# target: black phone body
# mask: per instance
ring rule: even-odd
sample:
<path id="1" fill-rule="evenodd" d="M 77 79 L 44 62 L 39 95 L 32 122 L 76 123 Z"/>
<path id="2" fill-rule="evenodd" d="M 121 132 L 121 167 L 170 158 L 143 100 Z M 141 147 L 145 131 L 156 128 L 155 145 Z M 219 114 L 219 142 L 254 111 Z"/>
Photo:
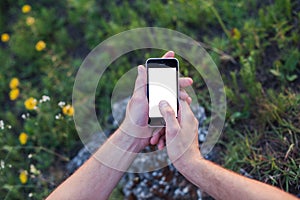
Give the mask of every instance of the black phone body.
<path id="1" fill-rule="evenodd" d="M 149 105 L 148 124 L 151 127 L 165 127 L 165 121 L 162 116 L 159 109 L 159 102 L 162 100 L 166 100 L 170 105 L 173 109 L 177 119 L 178 113 L 179 104 L 178 97 L 178 79 L 179 63 L 176 58 L 150 58 L 146 61 L 147 75 L 147 96 Z"/>

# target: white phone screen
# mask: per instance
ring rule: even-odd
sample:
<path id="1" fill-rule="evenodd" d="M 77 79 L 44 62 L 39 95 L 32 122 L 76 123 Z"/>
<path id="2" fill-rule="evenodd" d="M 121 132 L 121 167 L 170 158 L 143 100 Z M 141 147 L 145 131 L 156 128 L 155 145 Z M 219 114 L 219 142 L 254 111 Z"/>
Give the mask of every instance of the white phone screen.
<path id="1" fill-rule="evenodd" d="M 176 68 L 166 67 L 162 67 L 160 68 L 149 68 L 148 70 L 149 92 L 149 117 L 162 117 L 162 116 L 159 109 L 159 102 L 162 100 L 166 100 L 170 105 L 174 111 L 177 118 L 177 77 Z"/>

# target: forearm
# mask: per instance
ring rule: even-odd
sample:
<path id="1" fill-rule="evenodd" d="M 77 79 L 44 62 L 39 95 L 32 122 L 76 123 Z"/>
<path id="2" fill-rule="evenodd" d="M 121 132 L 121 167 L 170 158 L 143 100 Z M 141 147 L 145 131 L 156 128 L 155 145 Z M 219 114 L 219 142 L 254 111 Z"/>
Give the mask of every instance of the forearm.
<path id="1" fill-rule="evenodd" d="M 130 137 L 126 135 L 119 130 L 117 130 L 87 162 L 80 168 L 69 178 L 54 191 L 47 199 L 79 199 L 107 199 L 119 181 L 122 176 L 124 171 L 130 166 L 135 157 L 135 153 L 127 153 L 130 152 L 138 152 L 140 147 L 139 147 L 137 142 L 135 142 L 135 138 Z"/>
<path id="2" fill-rule="evenodd" d="M 184 167 L 182 167 L 181 173 L 190 181 L 216 199 L 228 199 L 232 200 L 237 199 L 251 199 L 255 200 L 259 199 L 282 200 L 295 199 L 297 198 L 276 188 L 258 181 L 241 176 L 235 173 L 225 169 L 209 161 L 202 159 L 197 159 L 196 161 L 188 164 Z"/>

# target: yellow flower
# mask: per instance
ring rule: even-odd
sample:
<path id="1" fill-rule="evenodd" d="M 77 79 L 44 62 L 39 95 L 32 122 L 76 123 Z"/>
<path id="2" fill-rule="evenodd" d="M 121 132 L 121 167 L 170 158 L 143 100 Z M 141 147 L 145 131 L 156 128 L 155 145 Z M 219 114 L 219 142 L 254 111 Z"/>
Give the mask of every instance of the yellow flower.
<path id="1" fill-rule="evenodd" d="M 31 10 L 31 6 L 27 4 L 22 7 L 22 12 L 25 13 L 29 13 Z"/>
<path id="2" fill-rule="evenodd" d="M 5 33 L 1 34 L 1 41 L 4 42 L 8 42 L 10 38 L 9 34 Z"/>
<path id="3" fill-rule="evenodd" d="M 62 109 L 63 114 L 65 115 L 72 116 L 74 113 L 74 109 L 71 105 L 67 104 L 69 105 L 64 106 Z"/>
<path id="4" fill-rule="evenodd" d="M 20 144 L 25 145 L 26 144 L 28 139 L 28 135 L 26 133 L 22 132 L 21 134 L 20 132 L 19 139 Z"/>
<path id="5" fill-rule="evenodd" d="M 15 100 L 18 98 L 20 92 L 18 88 L 14 89 L 12 89 L 9 94 L 9 96 L 10 100 L 14 101 Z"/>
<path id="6" fill-rule="evenodd" d="M 26 18 L 26 24 L 29 26 L 33 25 L 35 22 L 35 18 L 30 16 Z"/>
<path id="7" fill-rule="evenodd" d="M 237 28 L 233 28 L 231 31 L 231 35 L 234 40 L 240 40 L 241 36 L 241 33 L 240 32 Z"/>
<path id="8" fill-rule="evenodd" d="M 10 89 L 16 89 L 19 85 L 19 79 L 17 78 L 12 78 L 9 84 Z"/>
<path id="9" fill-rule="evenodd" d="M 27 99 L 24 103 L 24 104 L 26 108 L 26 109 L 31 110 L 35 109 L 37 104 L 37 100 L 35 98 L 31 97 Z"/>
<path id="10" fill-rule="evenodd" d="M 35 46 L 35 47 L 37 51 L 41 51 L 45 49 L 46 47 L 46 43 L 43 41 L 41 40 L 37 42 Z"/>
<path id="11" fill-rule="evenodd" d="M 28 172 L 26 170 L 22 170 L 19 175 L 19 179 L 22 184 L 26 184 L 28 180 Z"/>

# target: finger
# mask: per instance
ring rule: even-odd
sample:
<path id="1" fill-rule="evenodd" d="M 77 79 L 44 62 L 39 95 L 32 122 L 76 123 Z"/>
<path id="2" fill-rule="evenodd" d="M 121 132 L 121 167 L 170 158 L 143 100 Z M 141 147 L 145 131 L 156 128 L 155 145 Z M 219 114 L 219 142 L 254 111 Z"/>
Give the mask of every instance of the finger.
<path id="1" fill-rule="evenodd" d="M 147 78 L 146 69 L 143 65 L 139 65 L 138 68 L 138 74 L 135 84 L 134 94 L 136 95 L 145 97 L 146 95 L 146 88 Z"/>
<path id="2" fill-rule="evenodd" d="M 186 100 L 186 102 L 189 104 L 187 105 L 191 105 L 192 101 L 192 98 L 190 97 L 189 96 Z"/>
<path id="3" fill-rule="evenodd" d="M 174 58 L 175 53 L 173 51 L 169 51 L 163 55 L 162 58 Z"/>
<path id="4" fill-rule="evenodd" d="M 192 85 L 193 81 L 191 78 L 187 77 L 182 77 L 184 78 L 179 78 L 179 86 L 180 88 L 184 88 L 189 86 Z"/>
<path id="5" fill-rule="evenodd" d="M 186 91 L 182 89 L 182 90 L 179 91 L 179 98 L 183 100 L 188 100 L 186 99 L 190 96 L 186 93 Z"/>
<path id="6" fill-rule="evenodd" d="M 153 134 L 153 135 L 150 140 L 150 144 L 153 145 L 157 144 L 161 136 L 162 135 L 163 135 L 165 131 L 164 128 L 162 128 L 157 130 L 160 130 Z"/>
<path id="7" fill-rule="evenodd" d="M 159 150 L 162 150 L 164 148 L 165 144 L 165 136 L 163 136 L 159 139 L 158 144 L 157 146 Z"/>
<path id="8" fill-rule="evenodd" d="M 194 113 L 192 111 L 188 103 L 185 101 L 180 100 L 180 118 L 186 120 L 184 121 L 189 121 L 193 119 L 195 119 Z"/>
<path id="9" fill-rule="evenodd" d="M 159 108 L 162 115 L 166 123 L 166 133 L 170 136 L 167 136 L 173 138 L 177 133 L 178 129 L 179 131 L 180 126 L 175 116 L 175 113 L 171 106 L 169 105 L 167 101 L 162 100 L 159 104 Z"/>

